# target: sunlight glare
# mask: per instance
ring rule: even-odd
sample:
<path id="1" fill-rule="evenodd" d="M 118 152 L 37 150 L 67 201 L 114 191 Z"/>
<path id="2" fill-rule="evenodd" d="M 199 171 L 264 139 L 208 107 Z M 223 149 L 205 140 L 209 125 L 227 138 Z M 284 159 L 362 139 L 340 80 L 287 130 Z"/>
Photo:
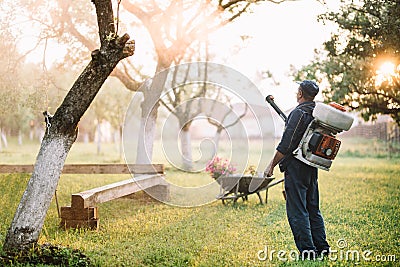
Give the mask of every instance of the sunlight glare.
<path id="1" fill-rule="evenodd" d="M 380 67 L 377 72 L 377 74 L 382 74 L 388 76 L 393 76 L 395 73 L 395 64 L 389 61 L 385 61 Z"/>
<path id="2" fill-rule="evenodd" d="M 394 63 L 390 61 L 385 61 L 385 62 L 381 64 L 379 68 L 376 70 L 375 85 L 378 86 L 382 85 L 382 83 L 387 82 L 390 84 L 394 83 L 393 82 L 393 80 L 398 73 L 396 71 L 396 67 Z"/>

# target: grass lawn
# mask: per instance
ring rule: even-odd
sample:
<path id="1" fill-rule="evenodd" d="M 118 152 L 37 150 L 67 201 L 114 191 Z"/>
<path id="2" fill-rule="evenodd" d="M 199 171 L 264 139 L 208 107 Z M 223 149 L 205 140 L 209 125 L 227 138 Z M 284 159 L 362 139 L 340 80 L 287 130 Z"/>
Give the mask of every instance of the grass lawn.
<path id="1" fill-rule="evenodd" d="M 154 201 L 140 193 L 133 199 L 120 199 L 100 205 L 100 231 L 71 230 L 65 231 L 58 228 L 58 220 L 55 200 L 51 206 L 39 242 L 63 246 L 81 250 L 98 266 L 351 266 L 355 265 L 398 266 L 400 255 L 400 158 L 371 157 L 364 152 L 370 144 L 366 142 L 357 147 L 350 141 L 351 147 L 344 147 L 330 172 L 320 171 L 320 189 L 321 207 L 325 220 L 328 239 L 332 249 L 339 251 L 323 261 L 283 261 L 279 259 L 277 251 L 281 250 L 286 253 L 280 257 L 289 259 L 294 256 L 295 245 L 286 218 L 285 203 L 281 193 L 281 185 L 271 188 L 268 205 L 259 205 L 257 196 L 251 195 L 248 202 L 225 206 L 216 201 L 206 205 L 194 208 L 185 208 L 170 206 Z M 28 179 L 29 175 L 12 174 L 0 176 L 0 248 Z M 113 175 L 62 175 L 57 192 L 61 207 L 70 204 L 70 194 L 101 185 L 125 178 Z M 71 162 L 119 162 L 119 157 L 113 146 L 104 146 L 104 155 L 95 155 L 96 150 L 93 145 L 76 144 L 68 159 Z M 12 147 L 0 154 L 0 163 L 33 163 L 36 154 L 35 145 L 31 144 L 23 153 Z M 178 181 L 184 180 L 187 174 L 169 169 L 167 175 Z M 200 179 L 210 179 L 206 173 L 199 175 Z M 363 253 L 371 260 L 367 261 L 362 258 Z M 351 151 L 362 151 L 357 154 Z M 356 261 L 358 254 L 361 260 Z"/>

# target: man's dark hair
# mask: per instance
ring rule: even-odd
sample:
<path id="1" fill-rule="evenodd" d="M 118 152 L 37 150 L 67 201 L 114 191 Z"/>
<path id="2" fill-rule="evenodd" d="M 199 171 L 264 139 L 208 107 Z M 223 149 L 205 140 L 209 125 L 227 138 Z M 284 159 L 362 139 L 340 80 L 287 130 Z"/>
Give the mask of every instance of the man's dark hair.
<path id="1" fill-rule="evenodd" d="M 315 96 L 317 95 L 319 91 L 319 87 L 318 86 L 314 81 L 308 80 L 304 80 L 304 81 L 300 83 L 300 90 L 302 91 L 304 99 L 310 101 L 314 100 Z"/>
<path id="2" fill-rule="evenodd" d="M 301 92 L 302 90 L 303 98 L 308 101 L 313 101 L 315 97 L 316 96 L 312 96 L 310 95 L 304 90 L 300 87 Z"/>

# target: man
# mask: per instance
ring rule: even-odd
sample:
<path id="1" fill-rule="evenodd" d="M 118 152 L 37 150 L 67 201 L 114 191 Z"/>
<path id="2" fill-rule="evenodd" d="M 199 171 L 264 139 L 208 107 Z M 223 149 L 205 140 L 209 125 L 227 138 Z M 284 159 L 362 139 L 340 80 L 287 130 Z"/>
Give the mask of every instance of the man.
<path id="1" fill-rule="evenodd" d="M 293 234 L 296 245 L 301 254 L 303 259 L 316 257 L 329 253 L 329 245 L 326 240 L 325 228 L 323 218 L 319 209 L 318 172 L 317 168 L 308 165 L 295 158 L 291 153 L 297 148 L 304 133 L 308 125 L 313 119 L 312 112 L 315 106 L 314 98 L 319 93 L 319 87 L 314 81 L 305 80 L 300 83 L 297 94 L 297 101 L 299 105 L 290 113 L 286 122 L 284 133 L 273 158 L 263 174 L 267 177 L 272 177 L 275 166 L 279 163 L 280 170 L 284 173 L 284 177 L 286 197 L 286 207 L 288 220 Z"/>

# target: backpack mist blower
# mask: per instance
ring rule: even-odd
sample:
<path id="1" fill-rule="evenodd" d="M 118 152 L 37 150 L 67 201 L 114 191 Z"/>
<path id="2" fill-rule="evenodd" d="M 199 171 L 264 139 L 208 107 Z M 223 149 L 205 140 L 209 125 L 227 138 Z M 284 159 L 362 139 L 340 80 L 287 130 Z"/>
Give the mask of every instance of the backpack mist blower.
<path id="1" fill-rule="evenodd" d="M 323 103 L 317 102 L 312 114 L 314 118 L 307 127 L 303 136 L 297 148 L 293 152 L 293 156 L 303 162 L 311 166 L 319 168 L 328 171 L 339 150 L 341 143 L 342 142 L 335 138 L 338 133 L 349 130 L 353 122 L 353 117 L 346 113 L 344 107 L 338 104 L 333 102 L 328 105 Z M 287 117 L 275 103 L 271 95 L 267 95 L 266 100 L 274 109 L 283 120 L 285 122 L 287 121 Z"/>

